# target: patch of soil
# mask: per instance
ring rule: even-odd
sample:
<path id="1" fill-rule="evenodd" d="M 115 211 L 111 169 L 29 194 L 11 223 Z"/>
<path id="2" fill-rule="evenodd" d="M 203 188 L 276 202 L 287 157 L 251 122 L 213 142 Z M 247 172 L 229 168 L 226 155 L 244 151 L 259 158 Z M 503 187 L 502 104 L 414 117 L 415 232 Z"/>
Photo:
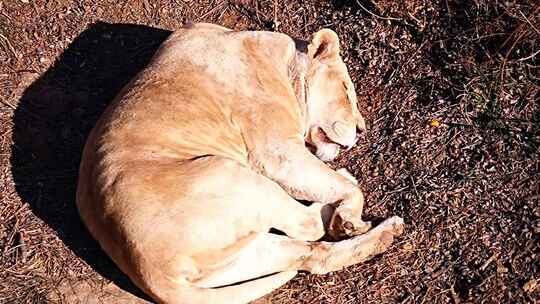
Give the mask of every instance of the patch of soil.
<path id="1" fill-rule="evenodd" d="M 261 301 L 276 303 L 536 303 L 540 298 L 539 246 L 540 222 L 540 123 L 539 72 L 540 6 L 533 1 L 390 0 L 316 1 L 223 1 L 79 1 L 9 0 L 0 2 L 0 252 L 0 303 L 43 303 L 45 294 L 68 282 L 87 280 L 97 289 L 110 279 L 129 291 L 138 292 L 101 251 L 80 223 L 74 204 L 78 165 L 85 138 L 104 108 L 127 81 L 145 65 L 159 44 L 175 29 L 188 20 L 212 22 L 240 30 L 276 30 L 303 39 L 324 26 L 335 30 L 341 38 L 342 53 L 357 89 L 360 109 L 370 126 L 366 139 L 330 165 L 347 168 L 358 178 L 366 196 L 365 218 L 379 219 L 393 215 L 405 217 L 407 232 L 388 252 L 366 263 L 324 276 L 302 274 Z"/>

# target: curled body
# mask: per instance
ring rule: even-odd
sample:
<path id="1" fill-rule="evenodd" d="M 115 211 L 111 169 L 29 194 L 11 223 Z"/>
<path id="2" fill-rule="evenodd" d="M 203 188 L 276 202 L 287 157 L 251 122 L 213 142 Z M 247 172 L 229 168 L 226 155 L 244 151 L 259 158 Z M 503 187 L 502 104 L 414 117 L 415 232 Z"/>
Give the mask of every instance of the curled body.
<path id="1" fill-rule="evenodd" d="M 322 30 L 314 34 L 310 42 L 295 40 L 284 34 L 269 32 L 237 32 L 218 26 L 204 23 L 187 25 L 172 34 L 162 45 L 150 63 L 123 89 L 101 117 L 88 138 L 82 157 L 77 194 L 77 204 L 82 220 L 105 251 L 131 280 L 158 303 L 245 303 L 266 294 L 292 278 L 300 270 L 323 274 L 357 263 L 385 250 L 402 230 L 402 220 L 394 216 L 368 232 L 371 223 L 362 221 L 363 195 L 351 176 L 333 171 L 321 161 L 335 158 L 339 151 L 353 146 L 366 124 L 358 111 L 354 87 L 339 53 L 339 41 L 334 31 Z M 340 242 L 331 243 L 318 241 L 326 232 Z M 271 228 L 281 230 L 285 235 L 269 234 Z M 308 206 L 301 205 L 297 200 L 318 202 Z M 315 156 L 306 147 L 306 143 L 314 148 Z"/>

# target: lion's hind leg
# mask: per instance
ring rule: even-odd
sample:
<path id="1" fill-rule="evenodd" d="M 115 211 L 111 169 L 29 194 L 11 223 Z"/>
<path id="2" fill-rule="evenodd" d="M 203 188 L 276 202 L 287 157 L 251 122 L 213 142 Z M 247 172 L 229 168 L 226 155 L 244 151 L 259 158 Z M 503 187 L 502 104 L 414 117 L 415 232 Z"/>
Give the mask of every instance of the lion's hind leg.
<path id="1" fill-rule="evenodd" d="M 204 278 L 193 283 L 195 286 L 204 288 L 217 287 L 256 278 L 275 273 L 287 271 L 306 271 L 312 273 L 323 274 L 341 269 L 367 260 L 387 250 L 392 243 L 395 237 L 400 235 L 403 231 L 403 220 L 397 216 L 387 219 L 366 234 L 354 237 L 350 239 L 337 242 L 310 242 L 293 239 L 285 236 L 268 233 L 261 233 L 249 244 L 240 251 L 233 261 Z"/>

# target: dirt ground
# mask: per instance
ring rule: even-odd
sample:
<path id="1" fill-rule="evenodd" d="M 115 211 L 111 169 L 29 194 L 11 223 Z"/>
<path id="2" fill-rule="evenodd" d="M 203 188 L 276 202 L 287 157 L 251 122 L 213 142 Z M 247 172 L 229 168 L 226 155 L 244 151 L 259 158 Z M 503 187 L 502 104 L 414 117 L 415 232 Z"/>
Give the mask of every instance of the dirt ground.
<path id="1" fill-rule="evenodd" d="M 89 236 L 78 219 L 74 203 L 78 165 L 85 138 L 105 106 L 121 88 L 146 62 L 169 33 L 187 20 L 213 22 L 236 29 L 278 30 L 305 40 L 322 26 L 333 29 L 341 36 L 343 54 L 357 88 L 359 107 L 369 123 L 368 138 L 331 165 L 348 168 L 359 180 L 368 200 L 364 217 L 378 219 L 399 214 L 407 223 L 406 234 L 386 253 L 369 262 L 324 276 L 301 274 L 265 299 L 274 303 L 539 303 L 540 299 L 540 98 L 539 94 L 540 6 L 536 1 L 447 0 L 259 1 L 192 0 L 136 1 L 0 0 L 0 303 L 45 303 L 44 295 L 62 284 L 87 280 L 96 289 L 110 279 L 131 291 L 132 287 Z"/>

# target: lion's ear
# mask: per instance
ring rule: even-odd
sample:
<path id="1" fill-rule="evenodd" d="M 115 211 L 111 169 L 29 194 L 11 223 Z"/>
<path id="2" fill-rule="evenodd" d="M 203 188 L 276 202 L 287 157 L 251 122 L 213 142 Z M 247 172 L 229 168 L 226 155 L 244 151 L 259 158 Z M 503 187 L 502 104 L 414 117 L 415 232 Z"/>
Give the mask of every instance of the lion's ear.
<path id="1" fill-rule="evenodd" d="M 333 60 L 337 59 L 339 56 L 339 39 L 336 33 L 329 29 L 322 29 L 314 34 L 310 43 L 308 46 L 308 55 L 311 59 L 315 59 L 321 62 Z"/>

